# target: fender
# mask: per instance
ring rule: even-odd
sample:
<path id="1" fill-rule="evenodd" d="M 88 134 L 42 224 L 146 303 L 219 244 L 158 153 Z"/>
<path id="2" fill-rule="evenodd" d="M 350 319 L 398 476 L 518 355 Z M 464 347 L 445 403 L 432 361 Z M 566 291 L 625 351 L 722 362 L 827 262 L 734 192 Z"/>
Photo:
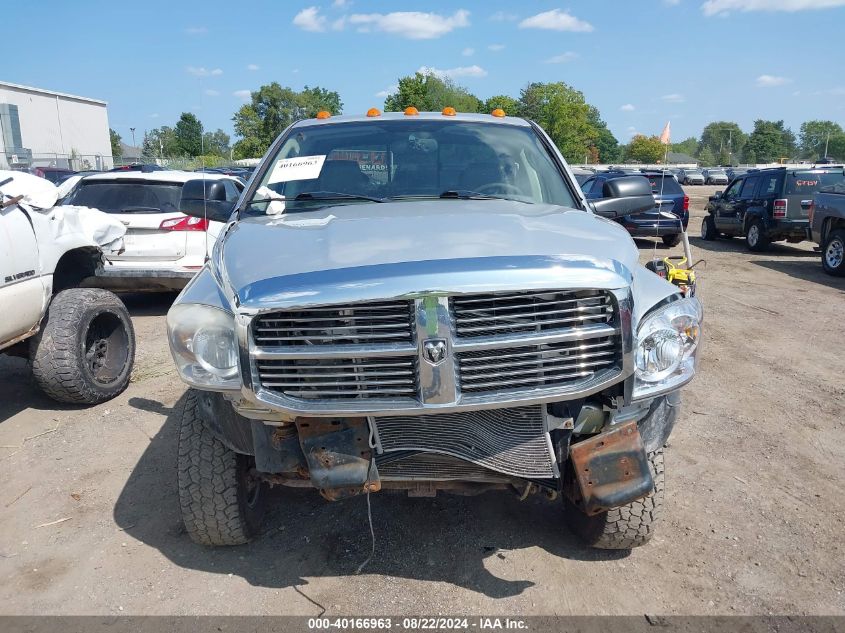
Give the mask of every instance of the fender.
<path id="1" fill-rule="evenodd" d="M 743 217 L 743 233 L 747 232 L 750 222 L 755 219 L 762 219 L 767 230 L 770 229 L 773 223 L 766 209 L 760 206 L 755 206 L 747 209 Z"/>

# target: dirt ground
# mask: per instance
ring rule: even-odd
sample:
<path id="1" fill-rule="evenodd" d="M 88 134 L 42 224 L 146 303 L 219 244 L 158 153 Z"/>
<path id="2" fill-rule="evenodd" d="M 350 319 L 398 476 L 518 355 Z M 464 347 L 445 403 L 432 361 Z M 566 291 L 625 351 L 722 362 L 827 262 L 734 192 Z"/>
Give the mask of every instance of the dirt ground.
<path id="1" fill-rule="evenodd" d="M 845 614 L 845 384 L 842 380 L 844 281 L 825 276 L 811 244 L 777 245 L 765 254 L 750 254 L 740 239 L 704 243 L 693 237 L 694 255 L 707 263 L 699 266 L 700 294 L 707 314 L 700 375 L 685 391 L 684 412 L 666 454 L 668 496 L 662 527 L 651 544 L 630 552 L 610 553 L 586 549 L 564 528 L 559 506 L 536 498 L 523 502 L 507 493 L 416 500 L 385 492 L 371 497 L 377 554 L 360 576 L 353 573 L 370 549 L 365 497 L 330 504 L 309 490 L 278 491 L 262 537 L 246 547 L 212 550 L 196 546 L 185 536 L 178 513 L 175 462 L 177 421 L 174 413 L 185 390 L 175 373 L 165 340 L 164 317 L 172 297 L 128 297 L 139 341 L 135 372 L 129 389 L 114 401 L 88 409 L 58 406 L 34 389 L 24 361 L 0 357 L 0 614 L 396 614 Z M 693 187 L 691 234 L 697 236 L 706 196 L 716 188 Z M 652 242 L 639 241 L 643 261 L 652 255 Z"/>

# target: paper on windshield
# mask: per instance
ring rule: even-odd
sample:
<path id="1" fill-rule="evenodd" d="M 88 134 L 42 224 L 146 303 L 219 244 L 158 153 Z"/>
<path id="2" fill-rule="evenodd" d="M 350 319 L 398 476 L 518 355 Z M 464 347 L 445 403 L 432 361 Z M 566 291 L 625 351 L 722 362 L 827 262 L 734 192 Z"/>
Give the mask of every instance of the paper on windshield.
<path id="1" fill-rule="evenodd" d="M 279 160 L 274 167 L 267 184 L 271 184 L 302 180 L 309 180 L 318 178 L 320 174 L 327 155 L 316 155 L 314 156 L 308 156 L 284 159 Z"/>

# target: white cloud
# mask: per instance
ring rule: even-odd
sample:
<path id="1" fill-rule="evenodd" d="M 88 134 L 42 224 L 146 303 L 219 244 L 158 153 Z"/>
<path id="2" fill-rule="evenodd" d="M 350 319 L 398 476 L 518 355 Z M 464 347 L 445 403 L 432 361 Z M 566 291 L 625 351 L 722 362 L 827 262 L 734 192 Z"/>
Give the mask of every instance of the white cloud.
<path id="1" fill-rule="evenodd" d="M 595 28 L 589 23 L 579 19 L 567 12 L 559 9 L 554 9 L 526 18 L 519 23 L 519 28 L 532 28 L 561 31 L 582 32 L 591 32 Z"/>
<path id="2" fill-rule="evenodd" d="M 474 55 L 476 49 L 469 47 L 463 49 L 462 54 L 464 56 L 470 56 Z"/>
<path id="3" fill-rule="evenodd" d="M 680 0 L 663 0 L 663 3 L 668 6 L 676 6 L 680 4 Z"/>
<path id="4" fill-rule="evenodd" d="M 514 14 L 503 12 L 505 11 L 498 11 L 491 15 L 489 19 L 495 21 L 516 21 L 518 18 L 518 16 Z"/>
<path id="5" fill-rule="evenodd" d="M 628 103 L 621 106 L 620 109 L 621 111 L 630 112 L 635 110 L 635 106 L 632 104 Z"/>
<path id="6" fill-rule="evenodd" d="M 722 15 L 733 11 L 746 12 L 756 11 L 785 12 L 794 12 L 813 9 L 824 9 L 845 6 L 845 0 L 707 0 L 700 6 L 705 16 Z"/>
<path id="7" fill-rule="evenodd" d="M 419 68 L 417 72 L 424 74 L 428 74 L 443 78 L 472 77 L 483 77 L 487 75 L 487 71 L 477 65 L 459 67 L 448 69 L 439 69 L 432 67 L 423 66 Z"/>
<path id="8" fill-rule="evenodd" d="M 388 87 L 383 90 L 376 93 L 375 96 L 381 98 L 385 98 L 391 94 L 397 92 L 399 88 L 398 84 L 395 84 Z"/>
<path id="9" fill-rule="evenodd" d="M 683 95 L 676 93 L 667 94 L 659 97 L 664 101 L 671 103 L 682 103 L 685 101 L 685 97 Z"/>
<path id="10" fill-rule="evenodd" d="M 160 115 L 157 113 L 151 113 L 149 116 L 150 118 L 155 119 L 159 118 Z"/>
<path id="11" fill-rule="evenodd" d="M 433 13 L 415 12 L 396 12 L 385 14 L 350 14 L 347 19 L 348 23 L 356 26 L 360 32 L 381 31 L 410 39 L 432 39 L 440 37 L 457 28 L 469 26 L 469 12 L 461 8 L 449 17 Z"/>
<path id="12" fill-rule="evenodd" d="M 545 63 L 554 64 L 566 63 L 578 58 L 578 54 L 571 51 L 569 51 L 562 54 L 556 55 L 544 60 Z"/>
<path id="13" fill-rule="evenodd" d="M 628 135 L 632 137 L 638 135 L 636 134 L 640 134 L 634 126 L 629 126 L 626 131 L 627 131 Z"/>
<path id="14" fill-rule="evenodd" d="M 219 96 L 219 91 L 211 89 L 206 89 L 204 92 L 205 95 L 214 97 L 215 96 Z"/>
<path id="15" fill-rule="evenodd" d="M 185 28 L 185 32 L 190 35 L 202 35 L 208 33 L 208 29 L 204 26 L 192 26 Z"/>
<path id="16" fill-rule="evenodd" d="M 488 46 L 488 50 L 492 51 L 493 52 L 497 52 L 501 51 L 505 49 L 505 45 L 497 43 L 498 44 L 492 44 Z"/>
<path id="17" fill-rule="evenodd" d="M 223 74 L 222 69 L 218 68 L 213 69 L 209 70 L 204 67 L 200 67 L 188 66 L 185 71 L 196 77 L 219 76 Z"/>
<path id="18" fill-rule="evenodd" d="M 311 6 L 300 11 L 294 18 L 292 23 L 303 30 L 311 32 L 322 32 L 326 30 L 326 18 L 319 13 L 319 8 L 315 6 Z"/>
<path id="19" fill-rule="evenodd" d="M 242 100 L 246 101 L 250 100 L 251 96 L 251 90 L 238 90 L 231 93 L 236 97 Z"/>
<path id="20" fill-rule="evenodd" d="M 259 66 L 255 64 L 248 64 L 246 67 L 247 70 L 251 71 L 255 71 L 259 70 Z"/>
<path id="21" fill-rule="evenodd" d="M 756 78 L 755 85 L 760 88 L 777 87 L 791 82 L 791 79 L 784 77 L 764 74 Z"/>
<path id="22" fill-rule="evenodd" d="M 344 8 L 346 7 L 351 3 L 347 0 L 334 0 L 332 4 L 333 9 L 334 8 Z"/>

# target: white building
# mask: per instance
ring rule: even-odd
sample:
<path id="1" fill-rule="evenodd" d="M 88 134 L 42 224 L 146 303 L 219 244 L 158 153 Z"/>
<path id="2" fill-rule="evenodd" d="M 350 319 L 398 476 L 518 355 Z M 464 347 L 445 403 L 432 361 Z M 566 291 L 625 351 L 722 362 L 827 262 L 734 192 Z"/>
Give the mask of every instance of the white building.
<path id="1" fill-rule="evenodd" d="M 33 166 L 46 166 L 69 167 L 73 169 L 106 169 L 113 166 L 106 101 L 99 100 L 4 82 L 0 81 L 0 168 L 25 168 Z"/>

